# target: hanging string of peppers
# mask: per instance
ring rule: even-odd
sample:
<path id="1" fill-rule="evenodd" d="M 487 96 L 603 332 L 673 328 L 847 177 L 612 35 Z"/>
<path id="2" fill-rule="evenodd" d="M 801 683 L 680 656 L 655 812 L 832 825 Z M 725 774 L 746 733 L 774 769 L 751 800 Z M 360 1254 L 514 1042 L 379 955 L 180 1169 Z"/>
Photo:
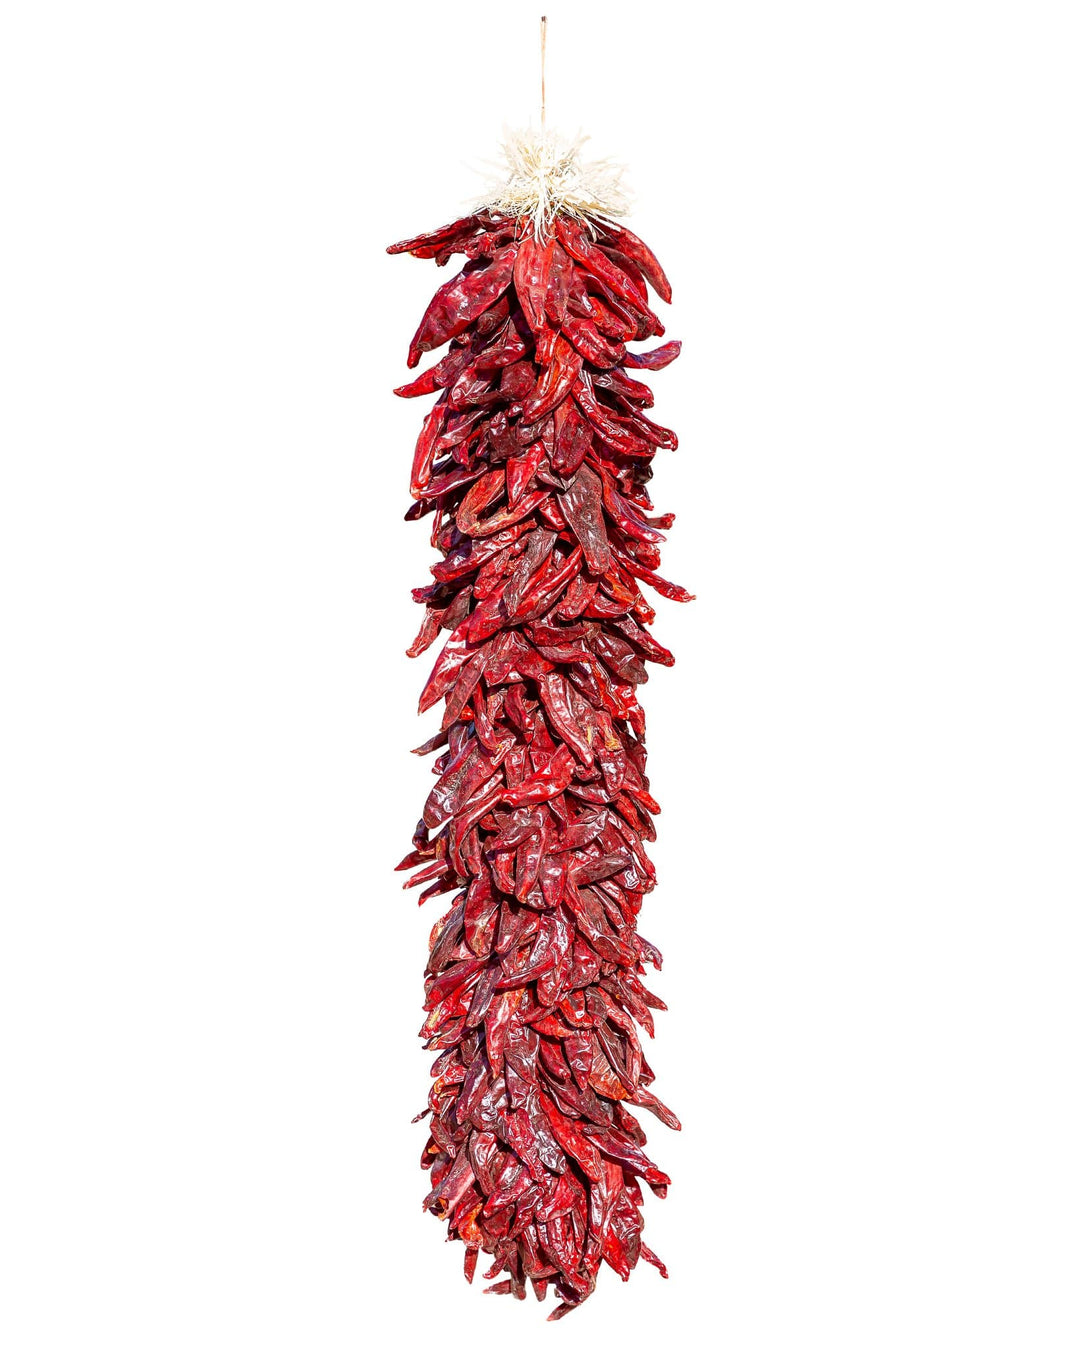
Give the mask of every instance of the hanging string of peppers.
<path id="1" fill-rule="evenodd" d="M 626 1279 L 640 1257 L 666 1269 L 642 1239 L 642 1181 L 662 1197 L 670 1180 L 644 1153 L 645 1135 L 629 1106 L 642 1107 L 676 1130 L 679 1121 L 652 1093 L 637 1028 L 653 1033 L 652 1010 L 664 1007 L 639 978 L 662 956 L 637 930 L 637 914 L 656 874 L 643 844 L 655 838 L 644 745 L 645 719 L 635 694 L 650 661 L 670 666 L 674 657 L 647 631 L 655 615 L 639 583 L 677 601 L 693 598 L 657 573 L 658 545 L 674 517 L 654 515 L 646 488 L 655 451 L 676 448 L 676 436 L 645 416 L 654 396 L 631 372 L 662 369 L 679 354 L 679 342 L 631 353 L 625 344 L 664 335 L 647 289 L 670 301 L 670 284 L 650 249 L 611 217 L 620 205 L 609 167 L 583 165 L 578 149 L 546 133 L 526 135 L 509 147 L 510 180 L 490 204 L 440 229 L 389 248 L 443 264 L 463 254 L 464 268 L 437 291 L 411 343 L 408 366 L 449 343 L 443 358 L 396 393 L 404 397 L 438 394 L 415 446 L 408 520 L 432 515 L 433 581 L 412 594 L 426 609 L 412 657 L 448 633 L 420 698 L 421 712 L 444 702 L 441 728 L 416 754 L 439 752 L 434 783 L 403 868 L 420 868 L 405 886 L 426 885 L 420 898 L 455 897 L 431 932 L 423 1036 L 437 1056 L 429 1100 L 430 1132 L 421 1160 L 433 1183 L 424 1203 L 465 1246 L 465 1274 L 471 1281 L 481 1250 L 493 1258 L 490 1292 L 543 1296 L 550 1284 L 561 1299 L 554 1320 L 591 1295 L 602 1262 Z"/>

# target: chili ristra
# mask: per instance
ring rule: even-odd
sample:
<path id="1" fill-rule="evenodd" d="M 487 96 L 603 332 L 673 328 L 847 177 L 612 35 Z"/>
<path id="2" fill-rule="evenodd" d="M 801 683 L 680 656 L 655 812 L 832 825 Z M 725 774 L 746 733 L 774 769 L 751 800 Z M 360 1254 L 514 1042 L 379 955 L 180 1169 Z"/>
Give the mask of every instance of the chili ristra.
<path id="1" fill-rule="evenodd" d="M 471 1281 L 480 1251 L 492 1257 L 490 1292 L 560 1296 L 555 1320 L 590 1296 L 603 1262 L 625 1279 L 641 1257 L 667 1272 L 642 1239 L 642 1182 L 662 1197 L 670 1180 L 644 1153 L 645 1135 L 629 1106 L 642 1107 L 676 1130 L 678 1119 L 648 1090 L 653 1078 L 637 1034 L 664 1004 L 641 983 L 646 963 L 661 966 L 660 952 L 637 932 L 637 915 L 656 874 L 643 844 L 655 838 L 644 742 L 645 718 L 635 694 L 650 661 L 670 666 L 674 657 L 647 632 L 654 616 L 640 583 L 678 601 L 693 597 L 657 574 L 659 543 L 674 517 L 654 514 L 646 487 L 657 448 L 675 449 L 676 435 L 648 418 L 653 394 L 633 373 L 663 368 L 680 353 L 678 341 L 631 353 L 625 343 L 663 336 L 648 290 L 669 302 L 671 286 L 653 254 L 632 232 L 611 222 L 559 214 L 540 232 L 534 220 L 485 209 L 388 249 L 444 263 L 461 254 L 465 265 L 432 299 L 409 348 L 408 366 L 447 346 L 437 364 L 395 392 L 403 397 L 438 395 L 416 442 L 408 520 L 431 516 L 431 542 L 443 557 L 414 598 L 426 611 L 411 656 L 447 635 L 420 698 L 421 711 L 443 704 L 442 727 L 416 754 L 438 753 L 433 786 L 402 869 L 419 868 L 406 884 L 453 900 L 431 932 L 423 1036 L 436 1053 L 422 1164 L 432 1175 L 425 1203 L 465 1245 L 465 1274 Z"/>

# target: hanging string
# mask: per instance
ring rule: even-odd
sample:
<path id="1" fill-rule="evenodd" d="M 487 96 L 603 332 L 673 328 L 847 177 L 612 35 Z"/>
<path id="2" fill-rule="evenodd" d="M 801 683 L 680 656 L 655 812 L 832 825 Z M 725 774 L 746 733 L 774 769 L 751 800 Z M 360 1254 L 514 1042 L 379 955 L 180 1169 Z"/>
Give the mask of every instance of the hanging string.
<path id="1" fill-rule="evenodd" d="M 542 133 L 546 128 L 546 42 L 547 18 L 545 14 L 540 19 L 541 31 L 541 45 L 540 49 L 541 57 L 541 129 Z"/>

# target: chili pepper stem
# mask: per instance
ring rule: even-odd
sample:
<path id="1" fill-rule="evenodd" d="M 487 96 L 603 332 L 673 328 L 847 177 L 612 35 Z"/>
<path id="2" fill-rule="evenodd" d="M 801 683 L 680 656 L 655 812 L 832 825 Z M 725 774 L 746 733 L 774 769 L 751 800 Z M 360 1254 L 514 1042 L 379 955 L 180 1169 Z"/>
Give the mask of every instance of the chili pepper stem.
<path id="1" fill-rule="evenodd" d="M 584 160 L 582 150 L 589 137 L 579 133 L 573 140 L 543 126 L 538 131 L 531 127 L 518 130 L 504 128 L 501 144 L 502 163 L 493 165 L 488 190 L 476 205 L 476 209 L 488 209 L 500 215 L 524 219 L 532 225 L 534 236 L 539 242 L 548 237 L 554 219 L 565 215 L 588 224 L 591 218 L 610 219 L 627 214 L 631 197 L 622 181 L 625 168 L 610 159 Z"/>

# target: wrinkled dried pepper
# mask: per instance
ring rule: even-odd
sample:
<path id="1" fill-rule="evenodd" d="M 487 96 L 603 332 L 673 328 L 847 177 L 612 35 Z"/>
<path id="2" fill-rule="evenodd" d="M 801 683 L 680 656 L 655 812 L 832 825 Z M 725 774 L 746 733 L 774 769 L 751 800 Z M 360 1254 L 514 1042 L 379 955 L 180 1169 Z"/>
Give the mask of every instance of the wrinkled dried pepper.
<path id="1" fill-rule="evenodd" d="M 641 1256 L 667 1272 L 642 1239 L 642 1180 L 661 1196 L 670 1181 L 644 1154 L 645 1135 L 628 1105 L 643 1107 L 677 1130 L 677 1118 L 648 1089 L 654 1077 L 641 1052 L 637 1024 L 653 1034 L 651 1010 L 665 1007 L 638 978 L 661 954 L 636 931 L 637 913 L 656 876 L 643 842 L 655 838 L 637 686 L 647 678 L 645 661 L 671 665 L 673 656 L 646 631 L 654 616 L 639 581 L 678 601 L 692 597 L 657 575 L 658 545 L 673 516 L 652 517 L 647 485 L 656 448 L 676 448 L 675 434 L 648 419 L 652 393 L 627 370 L 659 370 L 679 354 L 677 341 L 634 354 L 624 344 L 663 335 L 646 287 L 670 301 L 670 285 L 653 253 L 632 232 L 607 220 L 558 215 L 544 238 L 529 220 L 482 211 L 388 249 L 445 263 L 456 253 L 468 259 L 459 274 L 435 294 L 409 348 L 408 365 L 449 343 L 448 353 L 398 395 L 439 394 L 415 446 L 409 519 L 432 515 L 433 583 L 413 592 L 426 611 L 412 656 L 449 634 L 419 700 L 422 711 L 444 702 L 442 729 L 416 753 L 438 751 L 436 779 L 402 868 L 419 868 L 405 886 L 426 885 L 421 898 L 452 894 L 452 905 L 431 931 L 423 1036 L 437 1055 L 429 1099 L 430 1133 L 421 1159 L 433 1182 L 425 1203 L 465 1245 L 465 1273 L 471 1281 L 481 1249 L 493 1258 L 490 1292 L 560 1296 L 556 1319 L 590 1296 L 604 1261 L 625 1280 Z"/>

